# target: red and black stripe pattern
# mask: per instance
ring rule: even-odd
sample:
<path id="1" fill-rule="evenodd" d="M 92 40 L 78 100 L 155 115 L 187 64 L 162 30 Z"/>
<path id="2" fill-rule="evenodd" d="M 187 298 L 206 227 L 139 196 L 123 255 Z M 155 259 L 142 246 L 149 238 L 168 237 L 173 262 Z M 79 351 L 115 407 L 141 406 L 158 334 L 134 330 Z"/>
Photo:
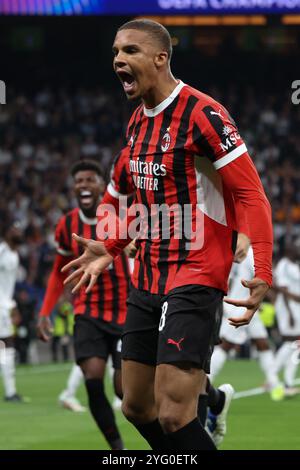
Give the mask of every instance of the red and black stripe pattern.
<path id="1" fill-rule="evenodd" d="M 83 287 L 74 298 L 74 313 L 78 314 L 101 319 L 117 329 L 124 325 L 126 314 L 126 302 L 128 294 L 130 277 L 127 257 L 123 253 L 105 270 L 99 278 L 97 283 L 90 293 L 86 294 Z M 58 253 L 68 256 L 78 257 L 82 253 L 82 249 L 72 238 L 72 233 L 75 233 L 86 238 L 97 240 L 96 231 L 96 221 L 84 219 L 78 207 L 61 218 L 56 229 L 56 240 Z"/>
<path id="2" fill-rule="evenodd" d="M 129 167 L 129 147 L 125 147 L 116 157 L 113 163 L 111 170 L 111 177 L 110 182 L 107 189 L 109 193 L 113 196 L 118 197 L 121 195 L 131 196 L 135 192 L 135 188 L 133 182 Z"/>
<path id="3" fill-rule="evenodd" d="M 206 210 L 207 201 L 201 206 L 199 199 L 201 192 L 201 183 L 197 173 L 196 158 L 206 157 L 211 166 L 220 158 L 236 149 L 242 142 L 239 137 L 230 135 L 236 131 L 233 123 L 224 109 L 211 98 L 187 86 L 183 86 L 166 107 L 147 111 L 140 106 L 135 112 L 129 124 L 127 135 L 127 149 L 131 174 L 136 190 L 136 202 L 147 208 L 147 232 L 142 231 L 138 241 L 139 250 L 136 259 L 133 280 L 135 287 L 155 293 L 164 294 L 174 287 L 191 283 L 203 284 L 226 290 L 228 276 L 232 260 L 231 246 L 234 226 L 234 216 L 231 196 L 226 201 L 226 190 L 216 188 L 220 197 L 215 199 L 224 209 L 224 216 L 222 220 L 214 217 L 214 210 Z M 163 227 L 161 212 L 156 214 L 157 207 L 165 204 L 170 208 L 175 205 L 180 208 L 181 220 L 190 222 L 182 228 L 182 236 L 175 235 L 177 220 L 176 215 L 171 209 L 169 220 L 170 226 L 169 235 L 162 233 Z M 204 243 L 200 249 L 190 250 L 189 245 L 191 241 L 190 232 L 194 229 L 196 214 L 202 211 Z"/>

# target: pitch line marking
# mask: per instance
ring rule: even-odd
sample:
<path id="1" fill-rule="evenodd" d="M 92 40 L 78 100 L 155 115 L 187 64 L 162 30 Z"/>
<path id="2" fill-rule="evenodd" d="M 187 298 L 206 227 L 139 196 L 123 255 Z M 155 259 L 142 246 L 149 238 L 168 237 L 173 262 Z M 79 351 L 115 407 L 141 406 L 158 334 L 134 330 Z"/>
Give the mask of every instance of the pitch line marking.
<path id="1" fill-rule="evenodd" d="M 252 396 L 259 395 L 264 393 L 268 393 L 268 389 L 267 391 L 264 387 L 257 387 L 259 388 L 255 388 L 243 391 L 237 392 L 234 395 L 233 399 L 237 399 L 250 397 Z M 295 381 L 295 385 L 299 385 L 300 383 L 300 379 L 296 379 Z"/>

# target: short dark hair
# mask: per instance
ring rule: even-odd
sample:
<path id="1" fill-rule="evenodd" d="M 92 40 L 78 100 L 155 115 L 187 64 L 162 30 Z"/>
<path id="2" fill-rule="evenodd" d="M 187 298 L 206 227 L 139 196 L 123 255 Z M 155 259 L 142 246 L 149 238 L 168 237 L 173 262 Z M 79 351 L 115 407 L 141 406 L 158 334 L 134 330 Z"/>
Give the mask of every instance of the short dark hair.
<path id="1" fill-rule="evenodd" d="M 80 171 L 85 171 L 89 170 L 93 171 L 99 175 L 99 176 L 103 177 L 103 172 L 101 166 L 95 160 L 89 159 L 81 159 L 74 164 L 71 169 L 71 173 L 73 177 Z"/>
<path id="2" fill-rule="evenodd" d="M 143 19 L 137 19 L 129 21 L 122 25 L 118 30 L 119 31 L 127 29 L 134 29 L 143 31 L 149 33 L 160 45 L 168 54 L 169 60 L 171 59 L 172 53 L 172 44 L 171 37 L 168 31 L 164 26 L 159 23 L 152 20 L 141 18 Z"/>

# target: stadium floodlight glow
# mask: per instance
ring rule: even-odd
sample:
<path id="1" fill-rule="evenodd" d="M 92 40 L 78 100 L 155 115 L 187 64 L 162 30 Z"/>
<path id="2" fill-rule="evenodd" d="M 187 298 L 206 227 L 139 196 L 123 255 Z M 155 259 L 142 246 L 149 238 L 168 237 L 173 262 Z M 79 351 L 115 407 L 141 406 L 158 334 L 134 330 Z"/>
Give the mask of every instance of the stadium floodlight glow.
<path id="1" fill-rule="evenodd" d="M 262 15 L 226 15 L 212 16 L 208 15 L 196 16 L 152 16 L 147 16 L 150 20 L 156 21 L 166 26 L 237 26 L 250 25 L 259 26 L 267 24 L 267 20 L 266 16 Z M 138 18 L 143 18 L 143 16 L 138 16 Z"/>
<path id="2" fill-rule="evenodd" d="M 239 14 L 289 14 L 300 13 L 300 0 L 142 0 L 131 0 L 128 2 L 122 0 L 24 0 L 20 1 L 14 0 L 0 0 L 0 14 L 19 15 L 117 15 L 196 15 L 202 14 L 206 15 Z"/>
<path id="3" fill-rule="evenodd" d="M 285 15 L 281 18 L 281 22 L 286 25 L 299 25 L 300 23 L 300 15 Z"/>

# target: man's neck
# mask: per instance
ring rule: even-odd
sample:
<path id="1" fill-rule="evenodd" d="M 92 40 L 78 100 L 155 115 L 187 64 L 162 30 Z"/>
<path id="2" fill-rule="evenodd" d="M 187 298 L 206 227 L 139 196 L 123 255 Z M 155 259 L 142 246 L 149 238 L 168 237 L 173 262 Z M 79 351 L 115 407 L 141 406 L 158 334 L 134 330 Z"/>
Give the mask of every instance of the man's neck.
<path id="1" fill-rule="evenodd" d="M 94 225 L 97 223 L 96 210 L 91 210 L 87 211 L 80 208 L 79 211 L 80 219 L 81 219 L 83 223 L 85 223 L 89 225 Z"/>
<path id="2" fill-rule="evenodd" d="M 167 74 L 169 75 L 158 81 L 157 85 L 150 90 L 142 99 L 145 107 L 149 109 L 153 109 L 170 96 L 173 91 L 179 83 L 171 74 Z"/>

